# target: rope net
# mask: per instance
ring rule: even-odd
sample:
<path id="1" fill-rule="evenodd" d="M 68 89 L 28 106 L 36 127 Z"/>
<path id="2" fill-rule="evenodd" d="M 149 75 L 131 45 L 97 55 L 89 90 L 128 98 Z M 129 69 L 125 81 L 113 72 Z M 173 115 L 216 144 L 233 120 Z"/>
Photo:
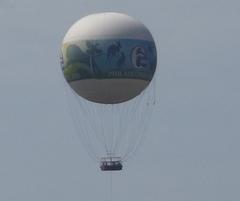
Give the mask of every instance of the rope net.
<path id="1" fill-rule="evenodd" d="M 90 157 L 95 161 L 100 162 L 102 157 L 121 157 L 121 161 L 124 162 L 128 160 L 135 154 L 144 136 L 145 136 L 147 127 L 151 118 L 156 99 L 155 92 L 155 77 L 153 79 L 147 88 L 139 95 L 133 99 L 119 104 L 100 104 L 91 102 L 77 95 L 69 86 L 65 81 L 65 86 L 69 108 L 76 130 L 80 138 L 82 143 Z"/>

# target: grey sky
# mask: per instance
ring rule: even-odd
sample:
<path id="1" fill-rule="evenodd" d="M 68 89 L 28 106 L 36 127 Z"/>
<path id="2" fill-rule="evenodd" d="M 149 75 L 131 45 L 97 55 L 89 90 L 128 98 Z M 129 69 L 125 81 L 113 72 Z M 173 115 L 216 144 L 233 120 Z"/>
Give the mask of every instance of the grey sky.
<path id="1" fill-rule="evenodd" d="M 135 158 L 127 164 L 126 170 L 114 175 L 114 200 L 163 201 L 240 201 L 239 187 L 240 183 L 240 161 L 239 157 L 240 149 L 239 143 L 240 83 L 239 79 L 240 69 L 240 24 L 240 2 L 236 0 L 204 0 L 200 1 L 190 0 L 137 1 L 89 0 L 47 1 L 17 0 L 13 1 L 0 0 L 0 25 L 1 35 L 0 64 L 1 68 L 0 81 L 1 100 L 0 109 L 0 200 L 11 201 L 88 201 L 109 199 L 109 175 L 100 172 L 98 167 L 88 156 L 82 146 L 74 130 L 68 110 L 62 83 L 62 79 L 58 58 L 58 50 L 62 39 L 69 26 L 81 17 L 95 12 L 114 11 L 123 12 L 141 20 L 152 32 L 159 47 L 159 65 L 157 91 L 160 101 L 157 107 L 145 141 Z"/>

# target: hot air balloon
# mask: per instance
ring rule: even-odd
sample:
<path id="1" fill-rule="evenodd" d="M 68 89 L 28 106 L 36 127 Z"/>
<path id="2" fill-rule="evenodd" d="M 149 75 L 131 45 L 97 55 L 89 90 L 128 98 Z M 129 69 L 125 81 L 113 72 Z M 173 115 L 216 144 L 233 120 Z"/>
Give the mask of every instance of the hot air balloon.
<path id="1" fill-rule="evenodd" d="M 84 17 L 71 26 L 64 37 L 61 48 L 61 60 L 62 70 L 66 83 L 67 96 L 69 100 L 69 107 L 79 135 L 88 152 L 91 157 L 99 162 L 101 170 L 106 171 L 121 170 L 123 166 L 123 162 L 129 159 L 136 150 L 144 134 L 154 107 L 155 97 L 155 89 L 154 76 L 157 64 L 157 56 L 156 47 L 152 36 L 148 29 L 139 21 L 125 14 L 117 13 L 99 13 Z"/>

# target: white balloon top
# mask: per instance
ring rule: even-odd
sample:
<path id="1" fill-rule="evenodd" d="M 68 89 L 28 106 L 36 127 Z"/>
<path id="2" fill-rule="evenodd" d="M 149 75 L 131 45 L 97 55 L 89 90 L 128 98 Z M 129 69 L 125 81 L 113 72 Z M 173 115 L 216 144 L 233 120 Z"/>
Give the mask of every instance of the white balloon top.
<path id="1" fill-rule="evenodd" d="M 69 29 L 64 38 L 63 43 L 76 41 L 81 40 L 87 40 L 110 39 L 137 39 L 149 41 L 153 41 L 152 35 L 145 26 L 139 21 L 125 14 L 109 12 L 105 13 L 93 14 L 85 17 L 76 22 L 73 26 Z"/>

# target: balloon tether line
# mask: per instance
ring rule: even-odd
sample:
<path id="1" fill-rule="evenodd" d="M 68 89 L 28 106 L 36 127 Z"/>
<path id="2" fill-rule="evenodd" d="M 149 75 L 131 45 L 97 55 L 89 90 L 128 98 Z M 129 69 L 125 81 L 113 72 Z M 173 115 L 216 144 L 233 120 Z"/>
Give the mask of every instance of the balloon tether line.
<path id="1" fill-rule="evenodd" d="M 112 196 L 113 198 L 112 194 L 113 196 L 113 191 L 112 182 L 113 184 L 112 179 L 112 172 L 110 170 L 110 201 L 112 201 Z"/>

